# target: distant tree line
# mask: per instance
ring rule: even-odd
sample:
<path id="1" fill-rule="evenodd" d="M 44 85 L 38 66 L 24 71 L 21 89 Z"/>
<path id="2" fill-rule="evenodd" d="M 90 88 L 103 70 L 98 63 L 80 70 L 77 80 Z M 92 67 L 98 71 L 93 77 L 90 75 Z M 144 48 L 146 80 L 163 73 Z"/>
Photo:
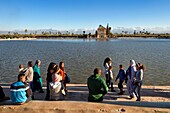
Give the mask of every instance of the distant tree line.
<path id="1" fill-rule="evenodd" d="M 97 32 L 96 30 L 95 34 L 90 33 L 86 33 L 86 31 L 82 31 L 82 34 L 78 34 L 72 33 L 68 31 L 67 31 L 63 33 L 59 31 L 58 32 L 44 31 L 40 32 L 42 33 L 37 33 L 37 31 L 36 31 L 32 33 L 28 33 L 28 30 L 26 29 L 24 30 L 25 34 L 20 34 L 17 32 L 9 32 L 6 34 L 0 34 L 0 38 L 2 39 L 6 39 L 21 38 L 96 38 L 97 36 Z M 133 30 L 135 31 L 132 33 L 131 33 L 127 31 L 123 31 L 120 33 L 111 33 L 110 31 L 109 36 L 109 38 L 113 38 L 126 37 L 136 37 L 149 38 L 147 37 L 152 38 L 161 38 L 170 39 L 170 33 L 162 33 L 158 34 L 154 33 L 150 33 L 150 32 L 144 29 L 140 31 Z"/>

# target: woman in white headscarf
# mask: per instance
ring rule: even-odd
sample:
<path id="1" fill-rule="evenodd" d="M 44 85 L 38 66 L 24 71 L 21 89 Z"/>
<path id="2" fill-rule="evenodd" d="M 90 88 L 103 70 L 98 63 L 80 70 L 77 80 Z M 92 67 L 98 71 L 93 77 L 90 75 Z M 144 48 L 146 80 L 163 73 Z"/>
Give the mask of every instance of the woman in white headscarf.
<path id="1" fill-rule="evenodd" d="M 130 64 L 128 65 L 130 65 L 126 72 L 127 78 L 127 89 L 130 96 L 130 98 L 134 98 L 134 93 L 133 89 L 134 85 L 133 82 L 134 84 L 134 78 L 137 70 L 136 69 L 136 64 L 134 60 L 130 60 Z"/>

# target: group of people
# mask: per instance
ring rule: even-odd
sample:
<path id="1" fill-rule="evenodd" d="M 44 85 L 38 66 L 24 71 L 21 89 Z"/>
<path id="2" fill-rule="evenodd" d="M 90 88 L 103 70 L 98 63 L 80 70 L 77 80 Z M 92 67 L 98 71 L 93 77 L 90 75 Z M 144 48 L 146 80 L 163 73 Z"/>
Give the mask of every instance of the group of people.
<path id="1" fill-rule="evenodd" d="M 103 65 L 105 70 L 104 73 L 106 78 L 105 80 L 100 76 L 102 72 L 99 68 L 94 69 L 94 74 L 89 77 L 87 81 L 87 84 L 89 91 L 88 101 L 93 102 L 99 102 L 103 101 L 103 96 L 108 93 L 108 90 L 111 89 L 111 92 L 115 92 L 113 85 L 113 81 L 116 81 L 115 82 L 119 79 L 118 87 L 120 90 L 119 95 L 123 95 L 125 91 L 123 89 L 123 82 L 125 81 L 127 88 L 128 93 L 131 99 L 132 98 L 137 97 L 136 101 L 140 101 L 141 100 L 140 91 L 142 84 L 143 75 L 144 67 L 140 62 L 136 64 L 134 60 L 130 60 L 129 67 L 126 71 L 123 69 L 123 65 L 119 64 L 119 71 L 117 76 L 115 80 L 113 80 L 114 78 L 112 62 L 112 59 L 108 56 L 104 61 Z M 11 85 L 10 89 L 11 93 L 11 101 L 17 104 L 22 104 L 31 100 L 34 99 L 34 92 L 44 93 L 42 86 L 42 80 L 40 72 L 40 68 L 41 62 L 40 60 L 36 60 L 34 67 L 32 61 L 28 61 L 28 67 L 26 68 L 22 65 L 23 64 L 19 65 L 19 70 L 18 81 L 12 84 Z M 45 100 L 58 100 L 63 99 L 66 95 L 67 90 L 66 83 L 70 83 L 70 79 L 66 73 L 64 63 L 65 62 L 61 61 L 58 66 L 56 63 L 52 62 L 49 64 L 47 72 L 46 83 L 47 87 Z M 5 100 L 10 98 L 6 97 L 4 93 L 0 93 L 0 99 L 4 99 Z M 0 91 L 3 92 L 2 88 L 0 86 Z"/>
<path id="2" fill-rule="evenodd" d="M 87 83 L 89 91 L 88 101 L 97 102 L 99 102 L 103 100 L 103 97 L 106 93 L 107 95 L 108 90 L 111 89 L 111 92 L 115 92 L 113 85 L 113 81 L 117 82 L 118 78 L 119 80 L 118 87 L 120 90 L 119 95 L 123 95 L 125 92 L 123 89 L 123 82 L 125 81 L 127 88 L 127 89 L 129 96 L 131 99 L 134 98 L 135 95 L 137 99 L 136 101 L 140 101 L 141 99 L 140 91 L 141 89 L 142 84 L 144 67 L 143 64 L 139 63 L 135 63 L 135 61 L 134 60 L 130 60 L 129 67 L 126 71 L 123 69 L 123 65 L 121 63 L 119 66 L 119 71 L 117 76 L 115 80 L 113 80 L 113 76 L 114 76 L 112 69 L 113 69 L 112 63 L 112 59 L 109 57 L 107 57 L 104 61 L 103 65 L 105 70 L 104 72 L 105 74 L 106 79 L 104 81 L 104 79 L 100 77 L 101 73 L 101 69 L 97 68 L 94 70 L 94 74 L 89 77 L 87 81 Z"/>
<path id="3" fill-rule="evenodd" d="M 30 100 L 34 99 L 34 94 L 35 92 L 44 93 L 42 86 L 42 78 L 40 72 L 40 68 L 41 62 L 40 60 L 36 60 L 35 64 L 33 67 L 33 62 L 31 61 L 28 62 L 28 67 L 26 68 L 25 69 L 23 64 L 21 64 L 19 65 L 19 69 L 18 80 L 12 84 L 11 85 L 10 89 L 11 93 L 11 99 L 13 103 L 18 104 L 20 105 L 30 101 Z M 50 63 L 48 67 L 46 81 L 47 85 L 46 94 L 45 100 L 57 100 L 64 99 L 64 96 L 66 96 L 67 89 L 66 84 L 70 82 L 70 79 L 66 73 L 63 60 L 61 61 L 58 66 L 56 63 L 52 62 Z M 3 91 L 2 87 L 0 87 L 0 100 L 6 100 L 10 98 L 8 97 L 6 97 Z"/>

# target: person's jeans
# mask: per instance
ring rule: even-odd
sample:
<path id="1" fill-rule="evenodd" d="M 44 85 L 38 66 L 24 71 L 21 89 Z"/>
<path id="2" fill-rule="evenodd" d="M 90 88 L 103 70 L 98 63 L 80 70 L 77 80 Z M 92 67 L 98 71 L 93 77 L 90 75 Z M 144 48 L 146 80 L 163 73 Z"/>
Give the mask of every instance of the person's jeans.
<path id="1" fill-rule="evenodd" d="M 123 84 L 122 86 L 123 82 L 122 80 L 119 80 L 118 87 L 120 90 L 121 91 L 123 91 Z"/>
<path id="2" fill-rule="evenodd" d="M 140 92 L 142 84 L 142 81 L 137 84 L 139 85 L 135 85 L 133 90 L 137 98 L 137 100 L 139 100 L 140 102 L 141 97 Z"/>

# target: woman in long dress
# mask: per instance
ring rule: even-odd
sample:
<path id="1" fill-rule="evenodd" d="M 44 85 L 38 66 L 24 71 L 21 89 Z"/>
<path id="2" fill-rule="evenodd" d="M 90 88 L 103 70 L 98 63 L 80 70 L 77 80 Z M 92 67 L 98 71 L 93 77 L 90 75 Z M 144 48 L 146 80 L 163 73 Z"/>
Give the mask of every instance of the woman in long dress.
<path id="1" fill-rule="evenodd" d="M 42 88 L 42 80 L 40 72 L 40 69 L 41 61 L 39 60 L 38 59 L 33 67 L 34 74 L 33 79 L 33 92 L 38 91 L 40 92 L 38 93 L 44 93 L 43 89 Z"/>

